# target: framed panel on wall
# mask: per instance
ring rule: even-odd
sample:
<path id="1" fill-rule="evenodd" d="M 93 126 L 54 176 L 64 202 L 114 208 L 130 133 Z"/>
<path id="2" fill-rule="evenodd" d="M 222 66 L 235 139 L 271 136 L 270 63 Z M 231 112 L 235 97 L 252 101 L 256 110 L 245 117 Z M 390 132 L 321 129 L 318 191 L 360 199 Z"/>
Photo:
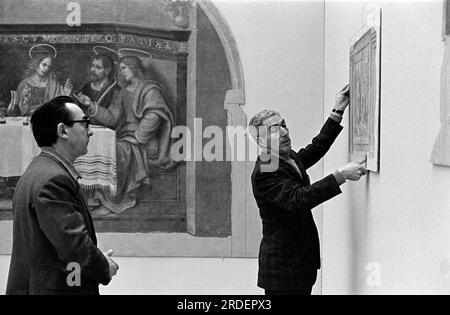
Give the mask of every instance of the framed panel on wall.
<path id="1" fill-rule="evenodd" d="M 443 19 L 443 25 L 442 29 L 443 35 L 443 39 L 445 39 L 449 34 L 450 36 L 450 1 L 446 0 L 444 0 Z"/>
<path id="2" fill-rule="evenodd" d="M 448 87 L 448 83 L 450 75 L 450 41 L 448 37 L 450 34 L 450 2 L 446 0 L 444 1 L 443 16 L 443 21 L 442 34 L 445 48 L 444 57 L 441 70 L 441 84 L 440 91 L 441 95 L 440 102 L 440 128 L 434 143 L 430 159 L 430 162 L 435 165 L 450 167 L 450 109 L 449 94 L 450 90 Z"/>
<path id="3" fill-rule="evenodd" d="M 380 104 L 381 70 L 380 66 L 381 58 L 381 10 L 375 10 L 368 15 L 367 24 L 354 38 L 350 47 L 350 116 L 349 151 L 351 160 L 361 160 L 367 157 L 367 169 L 374 172 L 378 172 L 380 163 Z"/>

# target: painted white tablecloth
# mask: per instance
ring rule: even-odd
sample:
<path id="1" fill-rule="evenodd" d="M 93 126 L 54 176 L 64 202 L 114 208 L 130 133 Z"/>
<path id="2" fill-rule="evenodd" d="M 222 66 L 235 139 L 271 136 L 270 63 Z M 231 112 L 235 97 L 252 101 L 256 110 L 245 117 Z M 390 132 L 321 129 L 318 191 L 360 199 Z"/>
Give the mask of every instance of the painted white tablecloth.
<path id="1" fill-rule="evenodd" d="M 88 154 L 77 159 L 74 163 L 75 167 L 82 177 L 80 180 L 80 185 L 87 189 L 95 188 L 108 189 L 115 195 L 117 188 L 116 155 L 116 140 L 115 131 L 110 129 L 96 126 L 90 126 L 94 134 L 90 139 L 88 150 Z M 6 123 L 0 125 L 0 177 L 10 177 L 21 176 L 28 166 L 33 158 L 39 154 L 40 150 L 35 141 L 29 124 L 27 118 L 21 117 L 6 117 Z"/>
<path id="2" fill-rule="evenodd" d="M 95 133 L 90 139 L 88 147 L 88 154 L 79 158 L 75 161 L 74 166 L 82 177 L 79 181 L 82 186 L 87 189 L 99 188 L 100 189 L 109 189 L 112 194 L 116 194 L 117 188 L 116 154 L 116 136 L 115 131 L 107 128 L 95 126 L 91 126 L 91 130 Z"/>
<path id="3" fill-rule="evenodd" d="M 0 177 L 8 177 L 21 176 L 28 166 L 33 158 L 41 152 L 33 137 L 31 128 L 27 119 L 28 118 L 18 117 L 16 118 L 5 118 L 6 122 L 5 124 L 0 124 Z M 24 125 L 25 122 L 28 125 Z"/>

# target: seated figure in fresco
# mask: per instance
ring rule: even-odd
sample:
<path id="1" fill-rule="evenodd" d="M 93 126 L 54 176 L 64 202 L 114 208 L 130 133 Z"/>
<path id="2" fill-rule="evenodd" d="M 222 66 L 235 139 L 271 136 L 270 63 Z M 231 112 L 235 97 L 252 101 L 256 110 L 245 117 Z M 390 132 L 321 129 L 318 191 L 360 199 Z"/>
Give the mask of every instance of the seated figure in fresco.
<path id="1" fill-rule="evenodd" d="M 116 100 L 107 108 L 101 107 L 87 96 L 82 94 L 78 95 L 79 100 L 85 105 L 90 116 L 107 126 L 114 126 L 116 130 L 117 190 L 116 195 L 112 195 L 109 191 L 95 190 L 93 198 L 102 204 L 92 213 L 97 217 L 113 213 L 118 214 L 137 205 L 138 191 L 144 184 L 149 185 L 149 167 L 153 166 L 165 169 L 174 168 L 175 162 L 170 158 L 171 138 L 171 133 L 174 122 L 172 114 L 169 109 L 160 87 L 157 82 L 145 80 L 146 70 L 141 60 L 135 56 L 124 56 L 119 61 L 120 72 L 126 84 L 126 88 L 121 90 Z"/>
<path id="2" fill-rule="evenodd" d="M 45 44 L 40 44 L 32 47 L 29 52 L 30 60 L 23 79 L 19 84 L 15 93 L 12 93 L 11 103 L 7 111 L 9 116 L 31 116 L 36 109 L 45 103 L 58 96 L 69 96 L 72 92 L 73 86 L 69 78 L 63 87 L 57 80 L 56 75 L 52 70 L 53 62 L 57 55 L 57 51 L 53 46 Z"/>
<path id="3" fill-rule="evenodd" d="M 118 84 L 116 79 L 114 76 L 114 62 L 113 58 L 106 54 L 95 54 L 91 60 L 89 82 L 84 85 L 80 91 L 80 93 L 87 96 L 100 107 L 108 109 L 115 99 L 117 99 L 121 88 Z M 92 120 L 92 124 L 101 125 L 105 125 L 94 118 Z M 111 128 L 112 126 L 105 126 Z"/>

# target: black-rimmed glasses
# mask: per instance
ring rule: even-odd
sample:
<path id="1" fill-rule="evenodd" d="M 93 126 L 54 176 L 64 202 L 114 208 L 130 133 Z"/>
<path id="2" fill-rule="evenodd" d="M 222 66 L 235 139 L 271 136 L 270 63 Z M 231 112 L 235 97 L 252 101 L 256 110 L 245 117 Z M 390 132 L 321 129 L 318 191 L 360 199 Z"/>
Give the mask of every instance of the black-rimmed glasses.
<path id="1" fill-rule="evenodd" d="M 88 130 L 90 123 L 90 119 L 88 118 L 83 118 L 85 119 L 77 120 L 71 120 L 66 123 L 68 123 L 72 124 L 73 123 L 85 123 L 86 130 L 87 128 Z"/>

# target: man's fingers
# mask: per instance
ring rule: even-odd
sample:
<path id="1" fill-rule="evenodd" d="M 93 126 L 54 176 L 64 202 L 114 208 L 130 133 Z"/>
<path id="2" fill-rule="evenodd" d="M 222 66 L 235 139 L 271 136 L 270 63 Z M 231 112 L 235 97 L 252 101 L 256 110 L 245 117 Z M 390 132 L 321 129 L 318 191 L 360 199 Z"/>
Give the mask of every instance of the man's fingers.
<path id="1" fill-rule="evenodd" d="M 340 91 L 340 93 L 344 92 L 349 91 L 349 84 L 346 84 Z"/>
<path id="2" fill-rule="evenodd" d="M 79 101 L 84 104 L 84 103 L 86 100 L 84 95 L 80 93 L 81 94 L 76 95 L 75 93 L 74 96 L 78 101 Z"/>
<path id="3" fill-rule="evenodd" d="M 339 93 L 343 96 L 341 97 L 343 97 L 347 99 L 348 102 L 349 100 L 350 91 L 348 87 L 347 89 Z"/>
<path id="4" fill-rule="evenodd" d="M 366 175 L 367 171 L 367 169 L 363 166 L 361 166 L 357 169 L 359 169 L 359 173 L 361 176 Z"/>
<path id="5" fill-rule="evenodd" d="M 113 265 L 116 270 L 116 272 L 120 269 L 119 266 L 115 261 L 111 260 L 111 261 L 113 264 Z"/>
<path id="6" fill-rule="evenodd" d="M 361 165 L 362 165 L 367 163 L 367 156 L 365 156 L 366 157 L 362 160 L 356 162 Z"/>

